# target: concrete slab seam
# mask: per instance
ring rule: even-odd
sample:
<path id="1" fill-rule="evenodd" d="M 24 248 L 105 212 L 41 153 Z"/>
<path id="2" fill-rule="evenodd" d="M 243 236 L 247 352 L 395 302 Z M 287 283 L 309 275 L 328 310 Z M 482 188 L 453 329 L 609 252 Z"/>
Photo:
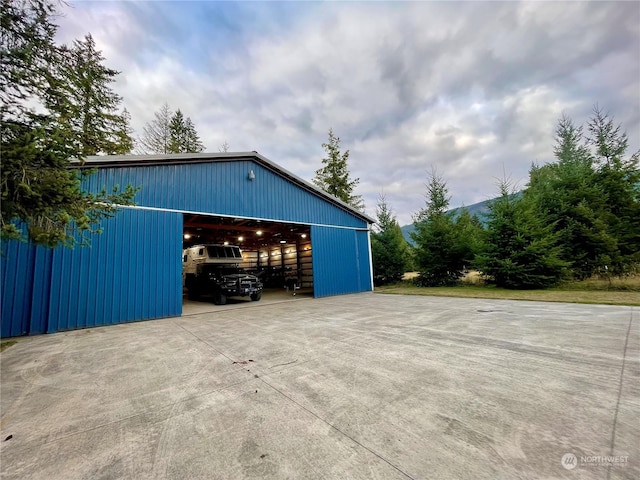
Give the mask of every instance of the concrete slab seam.
<path id="1" fill-rule="evenodd" d="M 35 445 L 40 446 L 48 444 L 53 444 L 59 441 L 63 441 L 69 438 L 106 427 L 116 425 L 147 414 L 151 412 L 158 411 L 168 408 L 173 408 L 177 405 L 185 403 L 198 398 L 206 396 L 232 388 L 253 381 L 255 378 L 248 378 L 246 379 L 231 383 L 220 388 L 209 391 L 205 393 L 190 396 L 186 398 L 162 405 L 152 409 L 146 410 L 112 421 L 103 423 L 89 428 L 84 429 L 62 436 L 57 437 L 51 440 L 46 440 Z M 33 449 L 34 444 L 30 444 L 18 448 L 17 451 Z M 173 416 L 161 418 L 150 424 L 155 424 L 164 422 Z"/>
<path id="2" fill-rule="evenodd" d="M 271 384 L 261 377 L 257 378 L 272 389 L 297 406 L 339 433 L 367 451 L 372 454 L 380 460 L 385 463 L 410 480 L 416 480 L 416 478 L 412 476 L 390 461 L 369 447 L 365 445 L 356 439 L 314 412 L 298 402 L 294 399 Z"/>
<path id="3" fill-rule="evenodd" d="M 613 423 L 610 447 L 610 456 L 614 455 L 615 442 L 617 422 L 621 397 L 622 393 L 623 381 L 629 339 L 633 321 L 633 309 L 631 309 L 629 321 L 624 345 L 621 369 L 619 381 L 618 391 Z M 612 464 L 609 464 L 607 470 L 607 480 L 610 480 Z"/>
<path id="4" fill-rule="evenodd" d="M 182 325 L 178 323 L 176 323 L 176 325 L 195 338 L 199 341 L 203 343 L 220 355 L 228 359 L 233 362 L 237 361 L 229 356 L 223 352 L 219 350 L 208 342 L 204 340 L 197 335 L 186 328 Z"/>
<path id="5" fill-rule="evenodd" d="M 254 377 L 273 390 L 303 410 L 310 414 L 359 446 L 363 448 L 410 480 L 416 480 L 416 479 L 393 463 L 345 432 L 307 408 L 271 384 L 259 375 L 255 375 Z M 204 340 L 194 333 L 190 331 L 182 325 L 177 325 L 197 339 L 208 346 L 216 352 L 235 363 L 235 360 L 222 352 L 209 343 Z M 282 365 L 296 364 L 297 359 L 291 362 L 288 362 Z"/>

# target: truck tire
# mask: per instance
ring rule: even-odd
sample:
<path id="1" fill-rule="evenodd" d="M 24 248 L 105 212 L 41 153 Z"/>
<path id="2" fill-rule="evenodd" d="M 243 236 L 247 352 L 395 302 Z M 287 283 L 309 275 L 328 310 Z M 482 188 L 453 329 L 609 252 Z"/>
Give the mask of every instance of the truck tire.
<path id="1" fill-rule="evenodd" d="M 225 305 L 227 301 L 227 299 L 226 295 L 222 292 L 218 290 L 214 294 L 213 299 L 214 297 L 214 304 L 219 305 Z"/>
<path id="2" fill-rule="evenodd" d="M 252 294 L 251 293 L 250 297 L 252 301 L 258 301 L 261 299 L 262 293 L 263 292 L 260 292 Z"/>
<path id="3" fill-rule="evenodd" d="M 193 287 L 189 289 L 188 288 L 187 295 L 188 299 L 196 301 L 200 299 L 200 296 L 198 291 Z"/>
<path id="4" fill-rule="evenodd" d="M 199 300 L 200 294 L 197 284 L 196 280 L 193 274 L 186 274 L 185 285 L 187 289 L 187 298 L 190 300 Z"/>

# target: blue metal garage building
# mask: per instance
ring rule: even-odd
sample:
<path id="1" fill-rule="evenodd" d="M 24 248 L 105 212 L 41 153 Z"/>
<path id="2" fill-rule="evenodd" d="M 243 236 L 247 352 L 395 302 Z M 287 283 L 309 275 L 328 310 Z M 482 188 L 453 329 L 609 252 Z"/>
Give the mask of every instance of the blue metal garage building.
<path id="1" fill-rule="evenodd" d="M 222 224 L 241 220 L 266 225 L 306 228 L 310 235 L 313 273 L 313 295 L 317 297 L 369 291 L 373 289 L 369 228 L 373 220 L 254 152 L 238 153 L 91 157 L 82 168 L 95 167 L 98 172 L 89 178 L 86 188 L 92 192 L 130 184 L 141 188 L 136 197 L 136 206 L 124 208 L 114 218 L 104 221 L 104 233 L 92 237 L 91 247 L 49 249 L 16 242 L 5 243 L 1 260 L 2 300 L 1 337 L 35 334 L 181 315 L 183 298 L 181 262 L 186 218 Z"/>

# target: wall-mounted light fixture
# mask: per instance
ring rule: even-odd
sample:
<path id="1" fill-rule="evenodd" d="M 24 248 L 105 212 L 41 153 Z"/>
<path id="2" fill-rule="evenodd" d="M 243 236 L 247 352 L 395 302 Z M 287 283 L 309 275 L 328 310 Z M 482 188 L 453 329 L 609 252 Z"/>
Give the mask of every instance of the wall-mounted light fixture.
<path id="1" fill-rule="evenodd" d="M 259 236 L 261 236 L 263 232 L 260 230 L 258 230 L 257 232 L 256 230 L 256 234 Z"/>
<path id="2" fill-rule="evenodd" d="M 251 182 L 252 181 L 255 179 L 255 174 L 253 170 L 251 169 L 248 174 L 248 178 Z"/>
<path id="3" fill-rule="evenodd" d="M 241 242 L 245 239 L 244 238 L 243 236 L 239 236 L 238 239 L 239 242 Z"/>
<path id="4" fill-rule="evenodd" d="M 191 235 L 187 233 L 185 233 L 183 237 L 187 240 L 191 238 Z"/>
<path id="5" fill-rule="evenodd" d="M 284 240 L 280 240 L 280 244 L 285 244 L 288 243 Z"/>
<path id="6" fill-rule="evenodd" d="M 307 235 L 303 233 L 302 235 L 301 233 L 301 238 L 304 238 L 302 239 L 306 238 Z"/>

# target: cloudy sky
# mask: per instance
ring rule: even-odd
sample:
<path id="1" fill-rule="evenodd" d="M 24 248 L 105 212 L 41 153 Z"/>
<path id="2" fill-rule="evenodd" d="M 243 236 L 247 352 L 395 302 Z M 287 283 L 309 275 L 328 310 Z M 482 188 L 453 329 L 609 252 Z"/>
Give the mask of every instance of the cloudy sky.
<path id="1" fill-rule="evenodd" d="M 382 192 L 403 226 L 424 204 L 427 175 L 434 167 L 447 180 L 452 206 L 469 205 L 495 196 L 497 179 L 506 176 L 523 187 L 530 164 L 552 161 L 553 135 L 557 120 L 564 112 L 578 124 L 585 123 L 596 102 L 627 130 L 632 151 L 640 149 L 640 2 L 257 2 L 98 2 L 76 1 L 62 8 L 58 38 L 64 44 L 91 32 L 109 67 L 122 71 L 113 89 L 123 97 L 137 135 L 165 101 L 192 118 L 207 150 L 216 153 L 225 141 L 232 151 L 256 151 L 306 180 L 311 180 L 323 157 L 329 127 L 341 138 L 341 147 L 350 150 L 350 171 L 361 180 L 357 192 L 364 196 L 368 214 L 375 215 L 376 200 Z"/>

